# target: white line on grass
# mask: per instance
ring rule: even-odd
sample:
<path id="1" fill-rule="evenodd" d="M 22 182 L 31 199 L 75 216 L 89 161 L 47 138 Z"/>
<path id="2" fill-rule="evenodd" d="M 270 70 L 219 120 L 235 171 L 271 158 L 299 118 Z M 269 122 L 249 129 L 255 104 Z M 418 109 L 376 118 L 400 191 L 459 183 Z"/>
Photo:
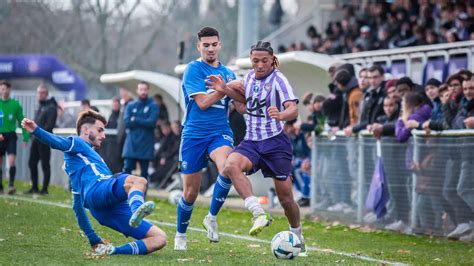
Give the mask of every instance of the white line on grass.
<path id="1" fill-rule="evenodd" d="M 355 258 L 371 262 L 387 264 L 394 265 L 408 265 L 403 263 L 384 260 L 369 257 L 352 253 L 337 251 L 331 249 L 327 249 L 312 247 L 307 247 L 307 250 L 333 254 L 343 256 Z M 0 198 L 17 200 L 34 203 L 53 206 L 72 209 L 72 205 L 61 203 L 42 200 L 22 197 L 12 196 L 0 195 Z M 220 232 L 220 235 L 242 240 L 248 240 L 246 241 L 265 243 L 269 245 L 270 241 L 247 236 L 238 235 L 224 232 Z M 158 225 L 170 227 L 174 227 L 177 225 L 173 223 L 163 222 L 147 219 L 150 221 Z M 190 231 L 203 232 L 207 232 L 203 229 L 191 227 L 187 227 Z"/>

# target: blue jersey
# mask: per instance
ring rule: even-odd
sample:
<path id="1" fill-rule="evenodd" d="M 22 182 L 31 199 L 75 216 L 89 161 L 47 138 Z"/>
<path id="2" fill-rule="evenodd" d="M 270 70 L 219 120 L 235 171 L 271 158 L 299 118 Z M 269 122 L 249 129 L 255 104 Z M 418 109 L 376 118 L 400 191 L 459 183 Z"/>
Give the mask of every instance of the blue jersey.
<path id="1" fill-rule="evenodd" d="M 227 83 L 236 78 L 235 74 L 228 68 L 220 63 L 218 67 L 211 66 L 199 60 L 195 60 L 188 65 L 184 73 L 182 87 L 186 108 L 186 112 L 183 121 L 183 127 L 182 138 L 204 138 L 212 136 L 226 134 L 232 136 L 232 132 L 229 125 L 227 113 L 230 98 L 227 96 L 214 104 L 205 110 L 201 110 L 194 100 L 192 96 L 199 94 L 207 94 L 216 92 L 206 88 L 205 81 L 209 75 L 221 75 Z"/>
<path id="2" fill-rule="evenodd" d="M 70 178 L 72 192 L 80 194 L 84 199 L 92 186 L 98 181 L 102 179 L 106 179 L 111 177 L 112 173 L 98 153 L 93 149 L 91 145 L 83 139 L 77 136 L 70 136 L 66 138 L 49 133 L 39 127 L 37 127 L 33 133 L 39 140 L 54 149 L 60 150 L 64 152 L 64 169 Z"/>

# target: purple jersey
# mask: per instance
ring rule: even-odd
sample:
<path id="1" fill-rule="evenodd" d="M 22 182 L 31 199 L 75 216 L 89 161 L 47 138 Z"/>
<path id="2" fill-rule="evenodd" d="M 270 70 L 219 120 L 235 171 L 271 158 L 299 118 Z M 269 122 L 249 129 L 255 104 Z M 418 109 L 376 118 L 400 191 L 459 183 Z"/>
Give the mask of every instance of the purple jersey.
<path id="1" fill-rule="evenodd" d="M 245 140 L 258 141 L 264 140 L 270 138 L 279 134 L 283 129 L 284 122 L 270 118 L 266 108 L 273 106 L 277 107 L 280 112 L 285 109 L 283 104 L 287 101 L 298 101 L 298 99 L 295 95 L 292 88 L 287 79 L 279 70 L 275 69 L 271 74 L 264 79 L 256 79 L 254 71 L 252 70 L 245 76 L 243 82 L 245 90 L 245 97 L 247 101 L 246 107 L 247 111 L 246 123 L 247 129 Z"/>

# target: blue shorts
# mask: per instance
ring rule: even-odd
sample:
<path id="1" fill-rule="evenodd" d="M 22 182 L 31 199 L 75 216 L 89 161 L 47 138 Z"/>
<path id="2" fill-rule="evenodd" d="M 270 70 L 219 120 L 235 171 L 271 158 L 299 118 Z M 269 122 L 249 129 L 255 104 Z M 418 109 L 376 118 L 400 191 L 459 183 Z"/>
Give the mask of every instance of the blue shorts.
<path id="1" fill-rule="evenodd" d="M 209 156 L 214 150 L 223 146 L 228 146 L 233 149 L 233 137 L 229 135 L 225 135 L 220 135 L 212 136 L 208 138 L 185 138 L 181 141 L 179 158 L 180 164 L 180 169 L 183 174 L 190 174 L 195 173 L 200 171 L 207 166 L 207 161 Z"/>
<path id="2" fill-rule="evenodd" d="M 130 236 L 136 239 L 143 239 L 153 225 L 148 220 L 143 220 L 140 226 L 136 228 L 129 226 L 129 221 L 132 215 L 130 207 L 128 203 L 128 196 L 123 187 L 125 180 L 128 176 L 128 174 L 121 173 L 111 177 L 111 178 L 100 180 L 94 185 L 86 196 L 85 203 L 93 216 L 100 224 L 106 226 L 119 232 L 126 236 Z"/>

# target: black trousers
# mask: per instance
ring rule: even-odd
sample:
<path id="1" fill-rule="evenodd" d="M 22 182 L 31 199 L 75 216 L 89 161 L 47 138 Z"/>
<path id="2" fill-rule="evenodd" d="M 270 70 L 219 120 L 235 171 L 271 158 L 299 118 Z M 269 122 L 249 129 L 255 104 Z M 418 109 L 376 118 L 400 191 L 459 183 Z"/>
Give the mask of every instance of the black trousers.
<path id="1" fill-rule="evenodd" d="M 44 175 L 43 186 L 42 190 L 47 191 L 48 186 L 50 181 L 51 171 L 50 165 L 51 151 L 50 147 L 40 142 L 39 140 L 35 139 L 32 144 L 31 147 L 29 161 L 29 166 L 31 175 L 32 185 L 33 190 L 38 190 L 38 162 L 41 161 L 42 170 Z"/>

